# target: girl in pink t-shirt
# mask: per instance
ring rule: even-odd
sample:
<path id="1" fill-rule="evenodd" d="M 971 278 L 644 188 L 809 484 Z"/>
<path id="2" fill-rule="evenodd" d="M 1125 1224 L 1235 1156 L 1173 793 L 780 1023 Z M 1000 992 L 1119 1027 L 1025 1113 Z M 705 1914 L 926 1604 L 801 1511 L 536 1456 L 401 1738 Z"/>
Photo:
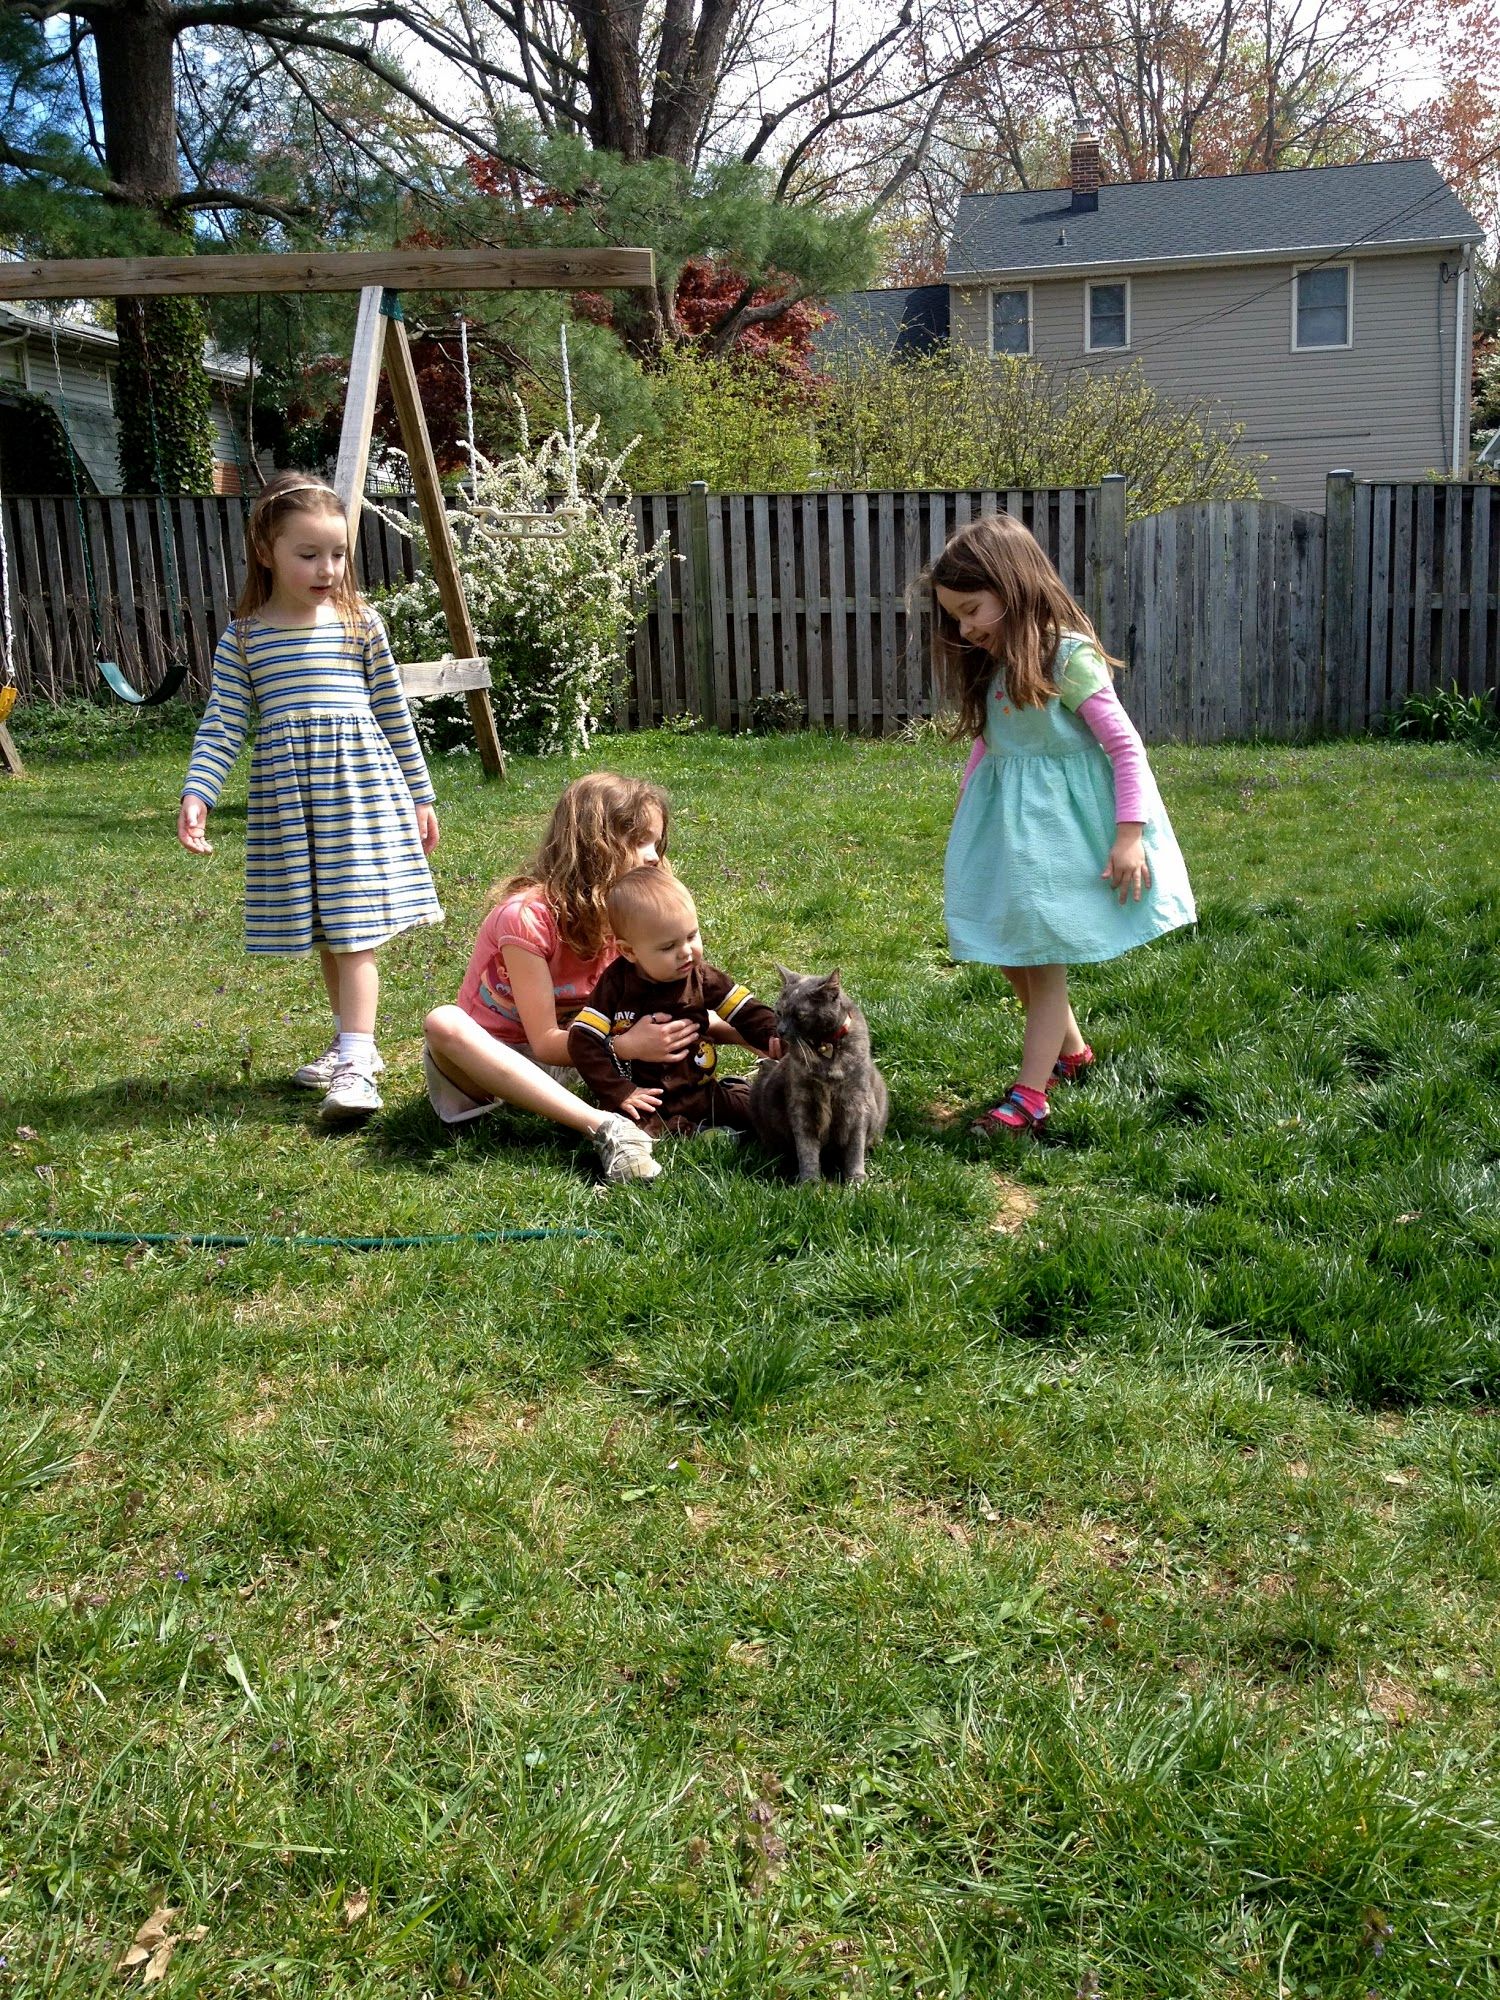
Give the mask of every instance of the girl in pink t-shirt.
<path id="1" fill-rule="evenodd" d="M 666 796 L 653 784 L 598 772 L 570 783 L 555 806 L 543 844 L 530 870 L 502 884 L 479 932 L 456 1004 L 435 1008 L 425 1022 L 424 1064 L 430 1101 L 445 1125 L 464 1123 L 508 1102 L 592 1137 L 609 1180 L 651 1179 L 660 1171 L 649 1138 L 633 1120 L 655 1107 L 641 1102 L 628 1117 L 601 1111 L 567 1089 L 567 1027 L 616 953 L 605 909 L 605 894 L 618 875 L 664 856 L 669 820 Z M 623 1056 L 651 1061 L 673 1061 L 697 1032 L 689 1022 L 649 1019 L 614 1039 Z"/>

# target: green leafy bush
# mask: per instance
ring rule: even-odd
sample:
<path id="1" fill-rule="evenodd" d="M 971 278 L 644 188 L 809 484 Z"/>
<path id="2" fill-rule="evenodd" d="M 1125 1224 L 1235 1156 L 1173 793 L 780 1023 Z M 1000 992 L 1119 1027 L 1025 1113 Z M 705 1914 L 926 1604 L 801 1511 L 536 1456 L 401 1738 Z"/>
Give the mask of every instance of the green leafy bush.
<path id="1" fill-rule="evenodd" d="M 714 357 L 684 346 L 668 352 L 651 380 L 655 420 L 631 466 L 642 490 L 679 490 L 699 479 L 716 491 L 798 491 L 818 488 L 924 490 L 1094 484 L 1108 472 L 1127 476 L 1131 511 L 1139 515 L 1192 500 L 1256 496 L 1261 458 L 1243 449 L 1243 427 L 1226 420 L 1206 400 L 1174 401 L 1150 385 L 1137 367 L 1118 372 L 1049 369 L 1033 361 L 999 359 L 961 348 L 896 362 L 874 349 L 830 357 L 825 374 L 801 381 L 752 360 Z"/>
<path id="2" fill-rule="evenodd" d="M 632 459 L 632 475 L 642 491 L 677 491 L 700 479 L 714 492 L 803 490 L 818 483 L 819 450 L 815 422 L 817 392 L 807 383 L 790 378 L 761 362 L 707 355 L 688 345 L 668 348 L 651 380 L 654 422 Z"/>
<path id="3" fill-rule="evenodd" d="M 1407 741 L 1454 742 L 1484 753 L 1500 753 L 1500 718 L 1496 709 L 1494 688 L 1465 695 L 1455 681 L 1427 692 L 1410 693 L 1387 718 L 1388 733 Z"/>
<path id="4" fill-rule="evenodd" d="M 748 718 L 750 733 L 757 735 L 782 734 L 800 730 L 806 723 L 806 711 L 802 698 L 792 691 L 783 689 L 764 692 L 754 697 L 749 705 Z"/>
<path id="5" fill-rule="evenodd" d="M 1226 421 L 1205 400 L 1173 401 L 1147 382 L 1137 366 L 1119 372 L 1055 371 L 1029 360 L 998 360 L 973 350 L 953 349 L 893 364 L 873 352 L 834 357 L 819 400 L 818 435 L 824 480 L 833 487 L 911 490 L 1089 485 L 1111 472 L 1127 476 L 1130 508 L 1137 516 L 1194 500 L 1256 496 L 1258 458 L 1242 450 L 1243 426 Z"/>
<path id="6" fill-rule="evenodd" d="M 490 657 L 496 717 L 502 740 L 517 750 L 543 753 L 585 748 L 604 710 L 641 595 L 666 559 L 663 543 L 640 551 L 621 471 L 625 453 L 610 458 L 597 447 L 598 421 L 577 440 L 576 457 L 558 433 L 533 448 L 522 417 L 522 450 L 504 462 L 477 461 L 473 499 L 451 513 L 463 583 L 481 651 Z M 379 602 L 398 659 L 438 658 L 451 647 L 421 525 L 389 517 L 417 541 L 422 574 Z M 445 747 L 419 712 L 419 728 L 434 748 Z"/>

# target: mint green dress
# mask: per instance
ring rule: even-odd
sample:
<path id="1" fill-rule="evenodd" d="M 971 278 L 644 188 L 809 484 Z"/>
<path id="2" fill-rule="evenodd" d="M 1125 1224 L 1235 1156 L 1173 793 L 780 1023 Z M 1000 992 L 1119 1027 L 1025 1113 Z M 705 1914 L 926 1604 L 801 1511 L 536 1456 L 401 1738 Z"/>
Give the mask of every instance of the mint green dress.
<path id="1" fill-rule="evenodd" d="M 1143 840 L 1152 880 L 1139 901 L 1120 904 L 1117 891 L 1101 878 L 1116 834 L 1114 769 L 1109 757 L 1075 709 L 1109 684 L 1109 670 L 1092 642 L 1069 634 L 1060 642 L 1052 676 L 1060 692 L 1040 708 L 1016 708 L 998 674 L 988 696 L 984 754 L 963 791 L 950 835 L 945 864 L 945 916 L 953 959 L 1016 967 L 1103 962 L 1197 919 L 1184 859 L 1149 769 L 1143 773 L 1145 822 Z"/>

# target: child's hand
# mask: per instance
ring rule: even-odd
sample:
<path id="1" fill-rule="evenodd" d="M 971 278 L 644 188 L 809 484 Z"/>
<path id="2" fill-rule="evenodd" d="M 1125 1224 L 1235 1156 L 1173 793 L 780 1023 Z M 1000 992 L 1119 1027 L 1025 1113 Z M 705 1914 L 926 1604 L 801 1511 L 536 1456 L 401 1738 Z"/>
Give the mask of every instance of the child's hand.
<path id="1" fill-rule="evenodd" d="M 611 1045 L 624 1059 L 672 1063 L 698 1042 L 699 1032 L 694 1022 L 674 1020 L 667 1014 L 656 1014 L 639 1019 L 630 1029 L 614 1034 Z"/>
<path id="2" fill-rule="evenodd" d="M 181 844 L 190 852 L 207 855 L 214 850 L 205 833 L 207 807 L 202 799 L 190 793 L 183 795 L 177 825 L 177 836 Z"/>
<path id="3" fill-rule="evenodd" d="M 439 843 L 439 825 L 435 809 L 431 804 L 419 804 L 416 808 L 417 829 L 424 854 L 431 855 Z"/>
<path id="4" fill-rule="evenodd" d="M 664 1092 L 659 1088 L 636 1087 L 618 1108 L 622 1114 L 638 1122 L 658 1109 Z"/>
<path id="5" fill-rule="evenodd" d="M 1140 831 L 1118 833 L 1102 876 L 1118 893 L 1118 901 L 1123 907 L 1132 896 L 1138 903 L 1144 889 L 1151 887 L 1151 876 Z"/>

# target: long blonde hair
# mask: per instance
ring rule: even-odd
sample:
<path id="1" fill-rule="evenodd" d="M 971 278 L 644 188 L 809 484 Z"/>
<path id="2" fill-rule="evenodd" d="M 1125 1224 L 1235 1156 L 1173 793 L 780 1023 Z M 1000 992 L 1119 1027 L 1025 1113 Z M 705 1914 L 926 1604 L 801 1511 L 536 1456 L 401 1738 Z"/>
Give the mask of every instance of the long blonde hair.
<path id="1" fill-rule="evenodd" d="M 328 483 L 311 474 L 290 470 L 278 473 L 266 483 L 253 505 L 246 527 L 247 569 L 233 614 L 238 625 L 256 613 L 268 602 L 274 590 L 273 545 L 290 517 L 296 513 L 347 520 L 346 511 L 339 495 Z M 358 629 L 365 619 L 365 605 L 355 582 L 352 551 L 332 600 L 341 619 L 349 629 Z"/>
<path id="2" fill-rule="evenodd" d="M 926 573 L 932 592 L 939 681 L 959 711 L 951 732 L 956 739 L 979 736 L 985 730 L 987 694 L 999 666 L 1010 701 L 1017 707 L 1043 706 L 1057 691 L 1050 672 L 1059 641 L 1065 632 L 1079 633 L 1098 645 L 1095 629 L 1030 531 L 1014 515 L 986 514 L 957 530 Z M 963 641 L 957 622 L 936 597 L 938 588 L 956 592 L 991 592 L 1003 606 L 1000 623 L 986 646 Z"/>
<path id="3" fill-rule="evenodd" d="M 635 864 L 636 851 L 648 841 L 654 822 L 660 822 L 657 850 L 664 858 L 668 835 L 670 810 L 666 794 L 653 783 L 598 771 L 572 781 L 558 799 L 541 846 L 529 869 L 495 886 L 491 896 L 491 907 L 524 888 L 541 888 L 552 910 L 562 941 L 582 959 L 599 956 L 613 934 L 604 899 L 612 883 Z"/>

